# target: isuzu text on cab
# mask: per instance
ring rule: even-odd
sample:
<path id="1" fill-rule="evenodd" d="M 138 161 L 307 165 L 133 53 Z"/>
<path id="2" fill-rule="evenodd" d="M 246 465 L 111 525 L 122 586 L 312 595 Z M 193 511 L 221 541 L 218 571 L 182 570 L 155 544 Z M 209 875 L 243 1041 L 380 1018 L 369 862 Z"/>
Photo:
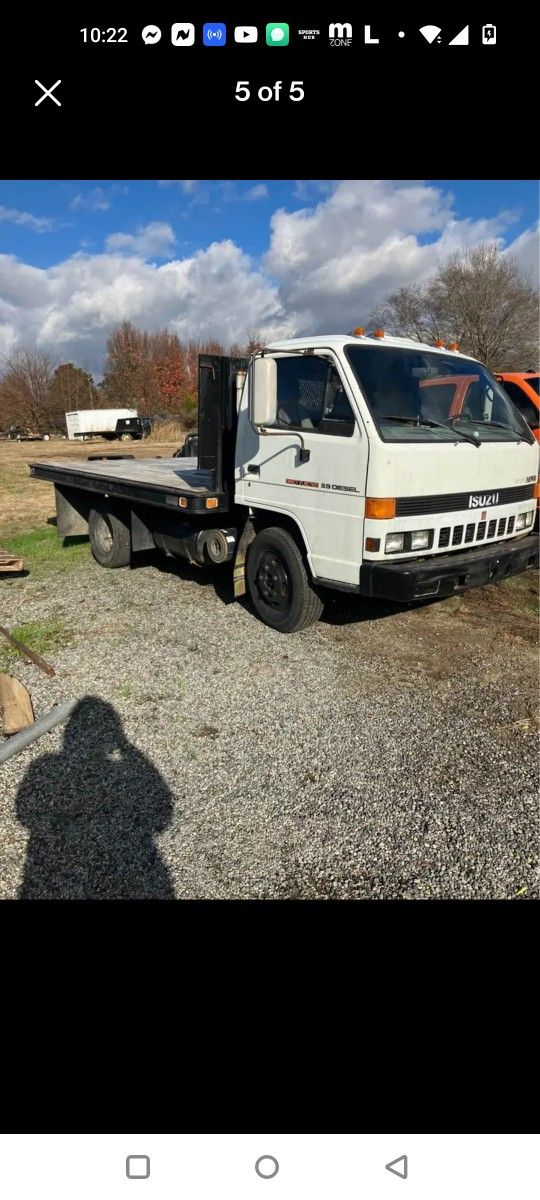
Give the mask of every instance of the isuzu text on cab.
<path id="1" fill-rule="evenodd" d="M 527 424 L 485 366 L 449 347 L 355 330 L 353 334 L 317 336 L 273 343 L 247 360 L 205 355 L 199 361 L 198 458 L 142 459 L 92 457 L 92 461 L 32 462 L 31 475 L 55 482 L 59 535 L 64 536 L 88 530 L 94 556 L 104 567 L 128 566 L 134 553 L 156 547 L 197 564 L 233 563 L 235 596 L 248 593 L 260 618 L 279 632 L 294 632 L 319 618 L 327 588 L 404 602 L 443 597 L 538 566 L 538 540 L 532 532 L 538 492 L 539 447 Z"/>

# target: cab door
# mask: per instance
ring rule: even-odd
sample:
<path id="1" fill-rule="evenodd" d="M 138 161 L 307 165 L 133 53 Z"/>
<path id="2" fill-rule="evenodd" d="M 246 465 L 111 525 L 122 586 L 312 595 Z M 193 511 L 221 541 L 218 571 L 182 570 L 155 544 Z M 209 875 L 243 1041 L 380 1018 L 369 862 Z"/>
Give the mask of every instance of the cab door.
<path id="1" fill-rule="evenodd" d="M 327 581 L 358 584 L 362 552 L 364 508 L 368 458 L 367 437 L 354 410 L 354 402 L 335 356 L 329 350 L 318 354 L 276 354 L 277 374 L 277 419 L 267 432 L 259 433 L 250 422 L 248 388 L 244 392 L 239 430 L 239 454 L 237 458 L 237 498 L 250 506 L 288 514 L 295 520 L 303 534 L 313 575 Z"/>

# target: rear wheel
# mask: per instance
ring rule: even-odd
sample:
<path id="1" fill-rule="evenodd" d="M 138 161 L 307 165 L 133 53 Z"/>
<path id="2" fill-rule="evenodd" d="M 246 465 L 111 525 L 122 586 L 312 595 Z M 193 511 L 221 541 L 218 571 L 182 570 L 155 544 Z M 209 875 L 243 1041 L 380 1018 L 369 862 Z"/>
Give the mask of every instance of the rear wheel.
<path id="1" fill-rule="evenodd" d="M 122 433 L 120 437 L 120 441 L 125 441 L 132 440 L 132 434 L 128 433 Z"/>
<path id="2" fill-rule="evenodd" d="M 300 631 L 318 620 L 323 610 L 323 603 L 309 580 L 300 550 L 291 535 L 281 527 L 270 527 L 259 532 L 249 547 L 246 568 L 247 586 L 252 603 L 259 616 L 266 624 L 282 633 L 290 633 Z"/>
<path id="3" fill-rule="evenodd" d="M 92 509 L 89 515 L 88 525 L 91 549 L 94 557 L 100 565 L 110 568 L 117 568 L 129 565 L 131 557 L 131 545 L 130 530 L 128 520 L 116 512 Z"/>

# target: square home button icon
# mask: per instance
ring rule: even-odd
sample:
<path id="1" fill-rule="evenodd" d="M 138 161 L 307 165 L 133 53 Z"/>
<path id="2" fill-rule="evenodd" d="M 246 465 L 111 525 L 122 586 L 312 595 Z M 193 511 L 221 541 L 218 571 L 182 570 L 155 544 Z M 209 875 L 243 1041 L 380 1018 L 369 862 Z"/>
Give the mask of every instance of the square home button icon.
<path id="1" fill-rule="evenodd" d="M 129 1179 L 147 1179 L 150 1174 L 150 1158 L 146 1155 L 131 1155 L 126 1158 L 126 1174 Z"/>

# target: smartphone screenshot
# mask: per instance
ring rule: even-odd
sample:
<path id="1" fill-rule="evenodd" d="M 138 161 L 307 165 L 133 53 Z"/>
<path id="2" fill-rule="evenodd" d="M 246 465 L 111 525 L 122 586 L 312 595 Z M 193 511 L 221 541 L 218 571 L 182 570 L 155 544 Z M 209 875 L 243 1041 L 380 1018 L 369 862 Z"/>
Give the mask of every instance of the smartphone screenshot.
<path id="1" fill-rule="evenodd" d="M 83 6 L 71 11 L 8 12 L 2 27 L 3 170 L 0 186 L 0 906 L 4 1018 L 0 1129 L 0 1191 L 11 1199 L 150 1200 L 434 1200 L 531 1200 L 538 1195 L 537 1059 L 532 977 L 540 879 L 538 800 L 538 620 L 539 502 L 538 173 L 533 161 L 534 35 L 515 19 L 492 12 L 329 9 L 322 12 Z"/>

